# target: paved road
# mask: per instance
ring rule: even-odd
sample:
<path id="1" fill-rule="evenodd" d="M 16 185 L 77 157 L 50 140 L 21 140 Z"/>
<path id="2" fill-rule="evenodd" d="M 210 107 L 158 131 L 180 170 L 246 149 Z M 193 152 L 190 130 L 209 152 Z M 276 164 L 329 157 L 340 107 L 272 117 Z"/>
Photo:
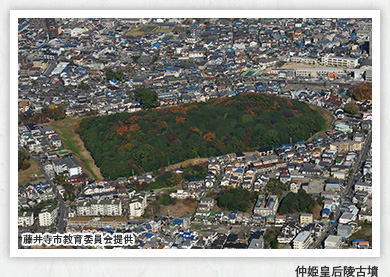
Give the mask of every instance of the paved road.
<path id="1" fill-rule="evenodd" d="M 353 187 L 356 181 L 355 177 L 366 159 L 369 148 L 370 150 L 371 142 L 372 132 L 371 129 L 367 136 L 365 143 L 362 150 L 357 162 L 355 163 L 351 177 L 348 181 L 346 190 L 342 193 L 341 198 L 342 199 L 350 197 L 352 197 L 353 193 L 352 187 Z M 322 248 L 322 244 L 325 239 L 331 234 L 332 234 L 335 227 L 337 226 L 339 218 L 341 217 L 340 205 L 339 205 L 336 210 L 334 218 L 334 223 L 331 223 L 324 234 L 313 244 L 313 248 L 317 249 L 318 248 Z"/>

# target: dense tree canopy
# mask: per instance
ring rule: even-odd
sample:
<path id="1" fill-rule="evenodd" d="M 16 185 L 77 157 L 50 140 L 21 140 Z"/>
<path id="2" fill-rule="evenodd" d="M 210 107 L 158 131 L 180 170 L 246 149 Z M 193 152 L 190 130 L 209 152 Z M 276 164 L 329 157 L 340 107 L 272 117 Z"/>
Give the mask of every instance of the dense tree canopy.
<path id="1" fill-rule="evenodd" d="M 141 111 L 134 114 L 120 113 L 103 117 L 93 117 L 85 118 L 80 124 L 80 135 L 104 176 L 113 178 L 151 171 L 192 158 L 215 156 L 240 151 L 248 151 L 267 146 L 274 146 L 290 142 L 290 138 L 294 142 L 308 139 L 310 133 L 314 133 L 320 130 L 325 122 L 321 115 L 302 102 L 259 94 L 241 94 L 235 97 L 214 99 L 206 103 L 194 103 L 157 110 Z"/>
<path id="2" fill-rule="evenodd" d="M 256 192 L 250 192 L 246 190 L 238 188 L 226 190 L 220 192 L 217 197 L 217 204 L 220 208 L 232 211 L 232 210 L 246 212 L 248 208 L 252 208 L 253 205 L 256 200 L 257 196 Z"/>
<path id="3" fill-rule="evenodd" d="M 355 100 L 359 100 L 372 99 L 372 83 L 361 83 L 361 84 L 354 86 L 350 91 L 350 92 L 352 96 Z"/>
<path id="4" fill-rule="evenodd" d="M 112 69 L 108 69 L 106 72 L 106 79 L 109 80 L 113 80 L 122 81 L 124 77 L 124 75 L 122 71 L 121 70 L 113 71 Z"/>
<path id="5" fill-rule="evenodd" d="M 355 104 L 351 102 L 347 103 L 344 107 L 345 112 L 346 112 L 353 115 L 354 114 L 355 114 L 359 111 L 359 107 Z"/>
<path id="6" fill-rule="evenodd" d="M 138 102 L 139 101 L 142 106 L 146 109 L 150 109 L 158 106 L 158 95 L 156 92 L 149 89 L 141 88 L 139 88 L 134 91 L 135 98 Z"/>
<path id="7" fill-rule="evenodd" d="M 296 194 L 291 192 L 286 195 L 282 200 L 280 204 L 278 212 L 280 213 L 278 214 L 287 214 L 299 212 L 309 213 L 313 213 L 312 212 L 315 202 L 311 197 L 311 196 L 307 194 L 305 190 L 301 189 Z"/>

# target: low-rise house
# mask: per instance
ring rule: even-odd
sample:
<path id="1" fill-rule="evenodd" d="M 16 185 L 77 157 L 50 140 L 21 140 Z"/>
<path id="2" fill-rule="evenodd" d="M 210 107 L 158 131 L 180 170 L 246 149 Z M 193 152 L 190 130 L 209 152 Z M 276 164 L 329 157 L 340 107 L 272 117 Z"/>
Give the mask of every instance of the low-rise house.
<path id="1" fill-rule="evenodd" d="M 327 249 L 340 249 L 342 245 L 342 240 L 341 236 L 339 236 L 329 235 L 327 239 L 324 242 L 324 248 Z"/>

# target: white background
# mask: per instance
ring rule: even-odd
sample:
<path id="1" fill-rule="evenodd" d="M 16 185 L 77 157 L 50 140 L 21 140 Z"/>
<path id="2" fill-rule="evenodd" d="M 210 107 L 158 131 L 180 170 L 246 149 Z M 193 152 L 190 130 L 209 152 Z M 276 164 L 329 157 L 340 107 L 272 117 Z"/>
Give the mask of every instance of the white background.
<path id="1" fill-rule="evenodd" d="M 262 0 L 252 1 L 205 1 L 201 0 L 193 1 L 188 0 L 180 1 L 161 1 L 135 2 L 115 0 L 103 1 L 99 0 L 91 1 L 72 0 L 62 1 L 17 1 L 1 0 L 1 12 L 0 85 L 0 110 L 2 114 L 0 118 L 0 181 L 1 220 L 0 231 L 0 263 L 0 276 L 112 276 L 174 276 L 178 275 L 195 276 L 203 275 L 208 276 L 295 276 L 295 269 L 298 265 L 311 266 L 361 266 L 375 265 L 379 267 L 379 276 L 390 276 L 390 270 L 388 208 L 389 189 L 387 184 L 389 179 L 387 158 L 389 150 L 386 143 L 389 137 L 388 126 L 389 110 L 387 106 L 389 99 L 387 89 L 389 85 L 388 70 L 389 56 L 388 52 L 390 23 L 389 14 L 390 2 L 369 0 L 342 1 L 338 0 L 316 1 L 295 1 L 291 0 L 281 1 Z M 9 135 L 9 11 L 15 9 L 102 9 L 120 10 L 143 9 L 241 9 L 249 10 L 274 9 L 371 9 L 381 9 L 381 119 L 382 123 L 381 134 L 381 241 L 381 258 L 240 258 L 64 258 L 9 258 Z"/>

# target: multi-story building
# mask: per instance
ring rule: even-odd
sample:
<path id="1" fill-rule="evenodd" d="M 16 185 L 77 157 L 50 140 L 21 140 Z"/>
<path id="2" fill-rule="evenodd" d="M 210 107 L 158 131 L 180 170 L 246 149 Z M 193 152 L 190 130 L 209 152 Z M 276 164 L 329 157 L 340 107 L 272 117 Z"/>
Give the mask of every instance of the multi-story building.
<path id="1" fill-rule="evenodd" d="M 18 215 L 18 226 L 24 227 L 28 226 L 32 226 L 34 223 L 34 217 L 33 212 L 27 211 L 23 212 L 19 212 Z"/>
<path id="2" fill-rule="evenodd" d="M 39 225 L 42 226 L 49 226 L 53 225 L 58 214 L 58 209 L 57 207 L 53 205 L 48 205 L 50 206 L 46 206 L 39 214 Z"/>
<path id="3" fill-rule="evenodd" d="M 358 65 L 358 58 L 352 58 L 339 56 L 328 54 L 321 58 L 322 65 L 329 66 L 343 67 L 350 68 L 356 68 Z"/>
<path id="4" fill-rule="evenodd" d="M 259 195 L 259 197 L 257 201 L 255 206 L 254 211 L 255 214 L 259 214 L 264 217 L 265 217 L 269 215 L 275 215 L 276 212 L 278 207 L 278 197 L 275 195 L 270 195 L 265 206 L 263 205 L 264 201 L 264 197 L 263 195 Z"/>
<path id="5" fill-rule="evenodd" d="M 312 78 L 321 77 L 327 77 L 331 74 L 343 74 L 346 72 L 342 69 L 336 68 L 297 68 L 295 71 L 296 78 L 297 77 L 314 77 Z"/>
<path id="6" fill-rule="evenodd" d="M 120 200 L 91 200 L 93 201 L 79 203 L 77 206 L 77 212 L 78 216 L 121 216 L 122 214 L 122 204 Z"/>
<path id="7" fill-rule="evenodd" d="M 307 249 L 312 242 L 313 241 L 310 233 L 308 232 L 300 232 L 293 241 L 293 248 L 296 249 Z"/>
<path id="8" fill-rule="evenodd" d="M 142 192 L 134 195 L 134 197 L 130 200 L 129 209 L 129 215 L 132 216 L 138 217 L 143 215 L 144 213 L 144 211 L 147 206 L 147 198 L 146 193 Z"/>
<path id="9" fill-rule="evenodd" d="M 83 174 L 82 173 L 82 168 L 74 156 L 70 157 L 57 160 L 53 160 L 53 167 L 54 171 L 58 174 L 62 174 L 66 172 L 68 172 L 70 177 L 71 176 L 75 176 Z"/>
<path id="10" fill-rule="evenodd" d="M 310 214 L 304 213 L 300 215 L 300 223 L 313 223 L 313 214 Z"/>

